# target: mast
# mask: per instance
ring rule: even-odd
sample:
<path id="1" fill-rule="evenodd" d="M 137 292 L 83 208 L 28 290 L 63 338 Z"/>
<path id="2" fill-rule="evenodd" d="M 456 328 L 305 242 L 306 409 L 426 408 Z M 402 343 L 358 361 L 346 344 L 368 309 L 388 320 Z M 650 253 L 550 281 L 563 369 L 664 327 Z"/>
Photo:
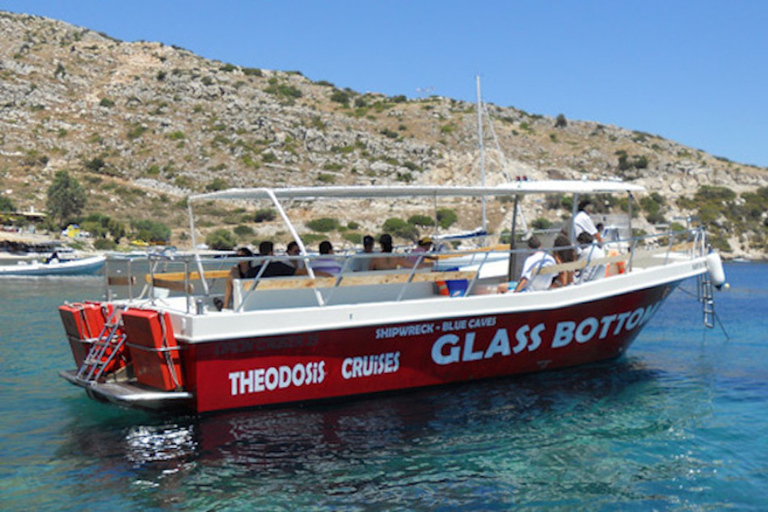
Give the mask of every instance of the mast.
<path id="1" fill-rule="evenodd" d="M 480 159 L 480 164 L 481 186 L 485 187 L 485 169 L 484 146 L 483 125 L 482 112 L 483 108 L 482 104 L 481 95 L 480 76 L 476 75 L 477 93 L 477 106 L 478 128 L 479 151 Z M 484 195 L 481 202 L 482 208 L 482 229 L 484 233 L 487 233 L 486 199 Z M 483 240 L 483 244 L 485 244 L 485 234 Z"/>

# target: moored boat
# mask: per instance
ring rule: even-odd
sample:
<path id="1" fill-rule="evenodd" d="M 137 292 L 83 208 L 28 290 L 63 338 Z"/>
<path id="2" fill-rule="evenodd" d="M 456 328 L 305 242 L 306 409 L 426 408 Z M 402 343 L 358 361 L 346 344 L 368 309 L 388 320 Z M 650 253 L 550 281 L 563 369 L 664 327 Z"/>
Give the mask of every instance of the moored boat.
<path id="1" fill-rule="evenodd" d="M 105 264 L 106 257 L 101 255 L 87 257 L 48 261 L 20 261 L 13 265 L 8 265 L 0 266 L 0 277 L 24 277 L 47 276 L 59 276 L 92 275 L 97 273 Z"/>
<path id="2" fill-rule="evenodd" d="M 270 200 L 306 256 L 261 256 L 254 259 L 261 269 L 254 277 L 233 280 L 233 308 L 218 310 L 216 289 L 230 271 L 217 259 L 218 269 L 210 270 L 199 255 L 176 257 L 177 272 L 148 273 L 141 294 L 135 277 L 125 273 L 106 276 L 110 300 L 63 305 L 60 312 L 78 368 L 60 373 L 67 381 L 84 388 L 91 397 L 127 406 L 164 410 L 177 407 L 202 412 L 358 395 L 562 368 L 615 358 L 623 354 L 670 294 L 683 280 L 699 278 L 705 321 L 713 323 L 712 287 L 725 282 L 719 257 L 709 249 L 703 228 L 619 241 L 629 250 L 594 261 L 578 261 L 541 268 L 542 275 L 576 271 L 592 266 L 622 263 L 620 274 L 550 290 L 498 294 L 498 286 L 516 278 L 511 260 L 524 258 L 526 251 L 512 250 L 500 261 L 498 247 L 472 252 L 472 265 L 445 266 L 447 257 L 461 262 L 467 251 L 440 253 L 439 264 L 424 265 L 433 254 L 420 253 L 412 263 L 388 270 L 349 272 L 352 260 L 365 254 L 338 256 L 343 271 L 334 276 L 316 276 L 301 239 L 282 205 L 288 199 L 314 200 L 525 196 L 529 194 L 610 194 L 639 192 L 642 187 L 618 182 L 525 181 L 499 187 L 331 187 L 279 189 L 234 189 L 189 197 L 191 233 L 195 233 L 193 205 L 203 200 Z M 262 278 L 266 264 L 279 259 L 303 261 L 309 275 Z"/>

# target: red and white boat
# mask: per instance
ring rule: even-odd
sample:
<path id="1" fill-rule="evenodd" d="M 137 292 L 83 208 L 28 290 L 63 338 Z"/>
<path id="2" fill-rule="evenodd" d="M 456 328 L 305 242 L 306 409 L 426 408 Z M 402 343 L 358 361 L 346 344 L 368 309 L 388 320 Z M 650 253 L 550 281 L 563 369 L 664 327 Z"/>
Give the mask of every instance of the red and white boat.
<path id="1" fill-rule="evenodd" d="M 497 284 L 508 281 L 509 255 L 499 261 L 498 250 L 473 251 L 474 265 L 441 271 L 421 268 L 342 273 L 334 277 L 303 276 L 234 280 L 234 309 L 217 310 L 213 301 L 230 266 L 211 271 L 199 256 L 177 257 L 172 263 L 180 267 L 179 272 L 149 273 L 142 294 L 134 276 L 124 273 L 112 276 L 107 266 L 108 298 L 121 294 L 126 298 L 63 305 L 60 311 L 78 369 L 60 373 L 68 381 L 85 389 L 90 397 L 126 406 L 165 410 L 178 407 L 201 413 L 212 411 L 350 396 L 564 368 L 615 358 L 623 354 L 673 290 L 686 279 L 699 278 L 705 321 L 711 324 L 714 317 L 712 288 L 725 282 L 719 256 L 709 250 L 703 228 L 630 240 L 628 252 L 593 261 L 589 265 L 623 264 L 624 272 L 597 280 L 544 291 L 497 294 Z M 629 194 L 643 190 L 639 186 L 617 182 L 571 181 L 522 181 L 499 187 L 335 187 L 275 189 L 234 189 L 189 197 L 191 232 L 195 234 L 193 205 L 214 200 L 271 200 L 297 242 L 305 249 L 283 206 L 287 200 L 394 200 L 398 198 L 428 198 L 430 202 L 452 197 L 523 197 L 530 194 Z M 553 274 L 585 265 L 577 262 L 542 269 Z M 440 253 L 440 268 L 446 268 L 445 258 L 467 253 Z M 338 256 L 346 267 L 353 256 Z"/>

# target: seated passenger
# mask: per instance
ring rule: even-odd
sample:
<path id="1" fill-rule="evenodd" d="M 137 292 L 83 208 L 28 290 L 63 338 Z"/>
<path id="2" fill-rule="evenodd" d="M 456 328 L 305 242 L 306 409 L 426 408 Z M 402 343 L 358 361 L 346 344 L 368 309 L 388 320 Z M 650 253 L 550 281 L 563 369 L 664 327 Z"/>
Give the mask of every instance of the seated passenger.
<path id="1" fill-rule="evenodd" d="M 603 278 L 606 272 L 606 265 L 603 263 L 596 265 L 590 265 L 591 262 L 605 258 L 606 254 L 602 247 L 597 243 L 595 243 L 594 239 L 589 233 L 583 232 L 577 237 L 577 241 L 580 245 L 578 252 L 578 261 L 586 261 L 585 267 L 576 273 L 575 280 L 577 283 L 581 283 Z"/>
<path id="2" fill-rule="evenodd" d="M 252 261 L 248 260 L 242 260 L 237 263 L 230 271 L 225 283 L 225 293 L 224 300 L 218 299 L 214 299 L 214 303 L 219 310 L 231 307 L 233 284 L 234 279 L 244 279 L 251 268 Z M 236 256 L 242 258 L 252 257 L 253 255 L 252 251 L 246 247 L 242 247 L 237 250 Z"/>
<path id="3" fill-rule="evenodd" d="M 51 255 L 46 258 L 43 262 L 45 264 L 54 263 L 58 263 L 60 262 L 60 258 L 58 253 L 57 250 L 54 250 Z"/>
<path id="4" fill-rule="evenodd" d="M 264 262 L 260 265 L 251 267 L 245 275 L 246 278 L 253 278 L 259 275 L 263 266 L 267 265 L 259 277 L 263 278 L 285 276 L 291 276 L 297 274 L 306 273 L 306 271 L 302 272 L 292 265 L 281 261 L 272 259 Z M 259 256 L 264 257 L 274 256 L 274 244 L 270 241 L 264 241 L 259 244 Z"/>
<path id="5" fill-rule="evenodd" d="M 553 279 L 551 274 L 540 275 L 540 269 L 548 266 L 552 266 L 556 264 L 554 257 L 541 249 L 541 242 L 536 236 L 532 236 L 528 241 L 528 247 L 536 252 L 526 258 L 523 265 L 522 275 L 515 288 L 514 292 L 547 290 L 551 286 Z"/>
<path id="6" fill-rule="evenodd" d="M 413 268 L 414 263 L 403 257 L 392 255 L 393 246 L 391 234 L 382 234 L 379 239 L 382 255 L 371 260 L 369 270 L 390 270 L 404 268 Z M 431 262 L 422 262 L 418 267 L 424 267 L 431 266 Z"/>
<path id="7" fill-rule="evenodd" d="M 353 272 L 368 271 L 370 268 L 370 264 L 372 260 L 372 257 L 354 257 L 350 263 L 349 267 Z M 363 239 L 363 250 L 361 254 L 367 255 L 373 253 L 374 243 L 374 237 L 367 235 Z"/>
<path id="8" fill-rule="evenodd" d="M 555 238 L 553 250 L 553 256 L 557 264 L 571 263 L 576 260 L 576 254 L 568 237 L 561 233 Z M 573 283 L 574 277 L 574 270 L 562 270 L 557 275 L 553 281 L 551 287 L 556 288 L 563 287 Z"/>
<path id="9" fill-rule="evenodd" d="M 407 259 L 413 263 L 418 263 L 420 259 L 422 263 L 425 260 L 424 253 L 427 253 L 431 251 L 434 245 L 432 239 L 428 237 L 424 237 L 417 242 L 417 246 L 411 251 L 412 256 Z"/>
<path id="10" fill-rule="evenodd" d="M 287 246 L 286 250 L 286 254 L 292 257 L 292 259 L 288 262 L 292 265 L 298 270 L 305 268 L 305 264 L 304 260 L 300 259 L 293 259 L 296 257 L 301 255 L 301 251 L 299 245 L 296 241 L 291 241 Z"/>
<path id="11" fill-rule="evenodd" d="M 334 251 L 331 242 L 326 240 L 320 243 L 319 250 L 321 257 L 312 260 L 310 263 L 313 270 L 317 275 L 324 276 L 334 276 L 339 274 L 342 270 L 342 266 L 339 260 L 333 257 Z"/>

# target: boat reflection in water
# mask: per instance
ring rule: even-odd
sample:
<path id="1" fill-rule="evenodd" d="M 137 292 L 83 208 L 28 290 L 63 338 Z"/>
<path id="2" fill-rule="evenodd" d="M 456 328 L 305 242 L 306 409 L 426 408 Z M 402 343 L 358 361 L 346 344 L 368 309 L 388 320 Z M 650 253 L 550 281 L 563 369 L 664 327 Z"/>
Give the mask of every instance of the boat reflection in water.
<path id="1" fill-rule="evenodd" d="M 166 472 L 199 465 L 232 468 L 235 474 L 266 470 L 284 478 L 298 471 L 332 471 L 362 460 L 383 470 L 409 464 L 406 460 L 447 456 L 445 447 L 451 445 L 451 453 L 472 448 L 473 456 L 483 457 L 498 449 L 512 449 L 518 442 L 530 447 L 532 439 L 539 443 L 549 436 L 555 438 L 563 433 L 556 431 L 564 414 L 577 423 L 623 424 L 622 416 L 634 414 L 644 401 L 622 402 L 619 396 L 633 385 L 650 386 L 654 395 L 661 392 L 656 383 L 656 375 L 636 361 L 624 360 L 618 362 L 597 364 L 564 371 L 419 390 L 403 394 L 351 401 L 233 412 L 204 416 L 175 417 L 171 421 L 130 426 L 124 436 L 125 458 L 132 463 Z M 603 407 L 608 400 L 612 407 Z"/>

